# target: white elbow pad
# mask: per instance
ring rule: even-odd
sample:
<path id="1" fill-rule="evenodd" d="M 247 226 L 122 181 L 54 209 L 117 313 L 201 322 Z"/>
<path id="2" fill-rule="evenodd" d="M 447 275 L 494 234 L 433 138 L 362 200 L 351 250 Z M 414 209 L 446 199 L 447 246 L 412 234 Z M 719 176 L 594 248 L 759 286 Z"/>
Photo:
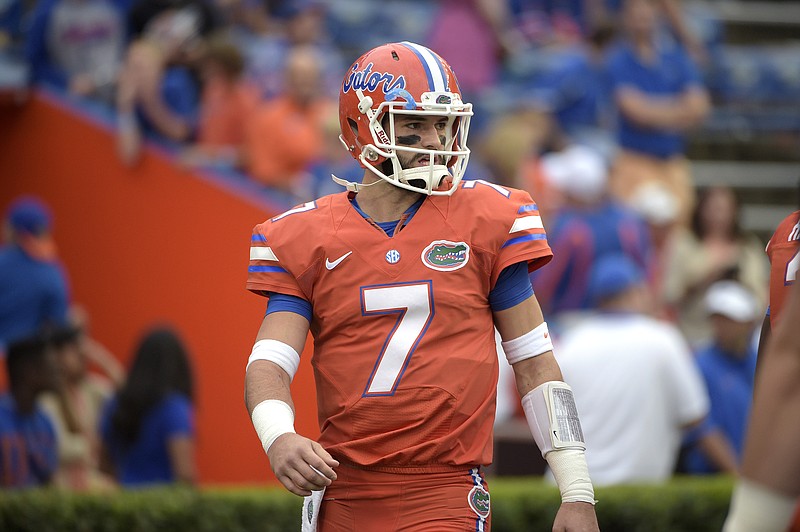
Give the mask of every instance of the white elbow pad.
<path id="1" fill-rule="evenodd" d="M 562 449 L 570 449 L 585 450 L 585 443 L 571 387 L 563 381 L 549 381 L 533 389 L 522 398 L 522 407 L 532 434 L 544 458 L 550 451 Z"/>
<path id="2" fill-rule="evenodd" d="M 285 371 L 292 380 L 296 373 L 300 362 L 300 356 L 291 346 L 281 341 L 269 339 L 263 339 L 256 342 L 253 347 L 246 369 L 256 360 L 266 360 L 275 363 Z"/>
<path id="3" fill-rule="evenodd" d="M 553 349 L 553 345 L 548 330 L 546 322 L 544 322 L 527 333 L 517 338 L 510 340 L 501 342 L 502 347 L 508 361 L 512 365 L 523 360 L 535 357 Z"/>

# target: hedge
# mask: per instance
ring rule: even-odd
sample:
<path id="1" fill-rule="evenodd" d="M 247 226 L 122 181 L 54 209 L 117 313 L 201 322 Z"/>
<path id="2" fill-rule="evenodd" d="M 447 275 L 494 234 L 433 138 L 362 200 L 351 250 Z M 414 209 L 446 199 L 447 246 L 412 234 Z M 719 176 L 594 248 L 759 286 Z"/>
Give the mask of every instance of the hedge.
<path id="1" fill-rule="evenodd" d="M 298 531 L 301 502 L 299 498 L 281 489 L 245 487 L 241 488 L 165 488 L 123 491 L 110 494 L 84 494 L 50 490 L 8 491 L 0 493 L 0 531 L 59 532 L 203 532 Z M 678 478 L 665 485 L 597 488 L 597 512 L 601 530 L 605 532 L 719 532 L 725 518 L 732 489 L 732 479 L 724 477 L 714 478 Z M 492 497 L 492 531 L 497 532 L 549 531 L 559 504 L 558 491 L 538 478 L 506 478 L 489 478 Z"/>

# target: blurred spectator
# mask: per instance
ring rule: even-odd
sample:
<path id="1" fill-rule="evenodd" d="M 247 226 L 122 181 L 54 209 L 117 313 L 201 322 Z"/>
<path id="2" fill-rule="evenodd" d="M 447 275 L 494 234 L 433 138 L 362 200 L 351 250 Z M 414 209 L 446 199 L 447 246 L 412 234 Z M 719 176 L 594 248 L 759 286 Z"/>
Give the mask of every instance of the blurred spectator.
<path id="1" fill-rule="evenodd" d="M 525 37 L 528 41 L 539 47 L 566 44 L 573 44 L 581 40 L 585 30 L 589 28 L 592 21 L 598 18 L 603 0 L 572 0 L 564 1 L 542 0 L 512 0 L 510 4 L 513 17 L 516 23 L 516 27 Z"/>
<path id="2" fill-rule="evenodd" d="M 661 24 L 659 38 L 663 39 L 670 38 L 674 40 L 689 52 L 696 61 L 702 62 L 706 61 L 708 52 L 705 44 L 696 30 L 688 21 L 689 17 L 685 11 L 685 2 L 681 0 L 655 0 L 655 5 L 659 10 Z M 603 2 L 596 2 L 592 0 L 588 0 L 588 4 L 595 4 L 601 8 L 594 10 L 592 15 L 596 21 L 619 19 L 625 0 L 607 0 Z"/>
<path id="3" fill-rule="evenodd" d="M 258 104 L 259 99 L 257 89 L 243 80 L 244 59 L 239 49 L 223 36 L 219 35 L 208 41 L 200 67 L 203 84 L 199 122 L 196 144 L 183 152 L 182 157 L 183 163 L 193 166 L 239 167 L 243 161 L 243 154 L 246 124 Z"/>
<path id="4" fill-rule="evenodd" d="M 68 323 L 78 331 L 77 341 L 79 349 L 88 365 L 88 369 L 93 370 L 88 376 L 93 379 L 99 378 L 112 388 L 116 388 L 122 385 L 125 377 L 125 370 L 115 356 L 92 335 L 89 317 L 85 308 L 79 305 L 73 305 L 69 311 Z"/>
<path id="5" fill-rule="evenodd" d="M 592 33 L 597 27 L 619 18 L 623 0 L 511 0 L 511 10 L 520 32 L 531 42 L 542 45 L 576 42 Z M 705 57 L 704 45 L 690 28 L 686 21 L 681 0 L 654 0 L 657 7 L 661 10 L 668 24 L 664 33 L 669 33 L 694 54 L 698 57 Z"/>
<path id="6" fill-rule="evenodd" d="M 0 396 L 0 486 L 7 488 L 24 488 L 50 484 L 58 465 L 56 436 L 51 422 L 37 404 L 37 399 L 43 391 L 56 389 L 58 378 L 55 355 L 43 334 L 19 340 L 7 347 L 6 366 L 9 377 L 10 392 Z"/>
<path id="7" fill-rule="evenodd" d="M 331 101 L 325 97 L 320 88 L 320 59 L 314 48 L 304 46 L 292 49 L 287 59 L 283 94 L 279 97 L 261 104 L 248 124 L 247 153 L 248 172 L 257 182 L 291 192 L 299 198 L 306 200 L 311 196 L 311 182 L 306 170 L 320 155 L 323 139 L 324 122 L 332 106 Z"/>
<path id="8" fill-rule="evenodd" d="M 740 216 L 739 205 L 733 190 L 726 186 L 714 186 L 702 190 L 697 205 L 692 213 L 690 229 L 680 228 L 675 235 L 667 257 L 664 282 L 664 299 L 690 343 L 695 347 L 710 340 L 711 332 L 705 313 L 702 299 L 709 286 L 720 279 L 737 280 L 748 288 L 755 295 L 759 305 L 764 307 L 768 275 L 768 263 L 764 256 L 762 243 L 754 235 L 743 232 L 739 224 Z"/>
<path id="9" fill-rule="evenodd" d="M 240 32 L 251 34 L 262 34 L 270 31 L 273 21 L 266 7 L 267 2 L 262 1 L 242 0 L 215 0 L 214 5 L 220 16 L 220 26 L 228 33 L 236 34 Z"/>
<path id="10" fill-rule="evenodd" d="M 5 0 L 0 6 L 0 50 L 4 50 L 12 46 L 20 41 L 22 37 L 23 2 L 20 0 Z"/>
<path id="11" fill-rule="evenodd" d="M 69 296 L 66 274 L 61 264 L 57 261 L 55 245 L 52 236 L 52 215 L 50 210 L 39 198 L 32 196 L 21 196 L 11 204 L 5 218 L 4 229 L 7 245 L 0 249 L 0 352 L 4 343 L 30 336 L 47 325 L 59 325 L 66 322 Z"/>
<path id="12" fill-rule="evenodd" d="M 184 142 L 192 138 L 195 132 L 199 103 L 199 86 L 189 67 L 195 63 L 202 50 L 203 39 L 201 32 L 205 26 L 202 14 L 197 6 L 191 4 L 179 9 L 167 9 L 152 17 L 146 25 L 141 36 L 130 44 L 119 79 L 117 94 L 118 130 L 118 151 L 124 164 L 134 164 L 138 158 L 143 136 L 149 133 L 159 138 L 175 142 Z"/>
<path id="13" fill-rule="evenodd" d="M 70 325 L 56 330 L 53 336 L 53 343 L 56 350 L 61 383 L 58 390 L 42 394 L 40 404 L 49 417 L 54 426 L 58 441 L 59 467 L 56 484 L 69 489 L 78 491 L 108 489 L 114 486 L 113 480 L 99 470 L 100 446 L 99 423 L 102 410 L 122 376 L 122 371 L 115 359 L 99 344 L 88 335 L 85 326 L 77 320 L 83 319 L 82 314 L 74 314 Z M 89 370 L 90 361 L 100 368 L 108 368 L 103 376 Z"/>
<path id="14" fill-rule="evenodd" d="M 615 35 L 615 30 L 609 23 L 594 28 L 585 41 L 550 53 L 549 58 L 542 74 L 534 79 L 524 101 L 530 106 L 552 116 L 551 130 L 546 139 L 546 149 L 560 150 L 572 143 L 588 145 L 601 153 L 609 160 L 613 157 L 615 141 L 612 137 L 614 107 L 612 101 L 606 66 L 606 52 Z M 540 150 L 535 149 L 534 155 L 538 155 Z"/>
<path id="15" fill-rule="evenodd" d="M 587 448 L 586 455 L 590 473 L 595 485 L 668 481 L 673 474 L 684 429 L 701 423 L 709 410 L 708 396 L 690 351 L 679 331 L 674 326 L 648 317 L 650 296 L 642 269 L 631 259 L 622 255 L 610 255 L 598 261 L 592 272 L 590 293 L 599 311 L 562 335 L 554 352 L 566 381 L 573 389 Z"/>
<path id="16" fill-rule="evenodd" d="M 720 466 L 700 448 L 693 444 L 697 437 L 710 429 L 718 430 L 736 458 L 737 468 L 742 456 L 747 421 L 752 401 L 756 359 L 754 332 L 760 309 L 751 293 L 736 281 L 720 281 L 710 287 L 705 297 L 705 305 L 713 332 L 712 342 L 696 352 L 696 360 L 705 381 L 710 398 L 711 409 L 706 421 L 687 436 L 687 449 L 683 457 L 682 471 L 692 474 L 707 474 L 720 472 Z"/>
<path id="17" fill-rule="evenodd" d="M 487 124 L 486 131 L 482 133 L 477 129 L 477 142 L 472 142 L 474 154 L 481 159 L 488 168 L 491 175 L 477 176 L 501 184 L 529 190 L 533 194 L 541 184 L 537 175 L 533 176 L 532 171 L 538 170 L 539 149 L 546 144 L 552 129 L 552 116 L 531 105 L 522 105 L 517 108 L 496 113 Z M 537 203 L 541 204 L 546 201 L 540 194 L 534 194 Z"/>
<path id="18" fill-rule="evenodd" d="M 126 41 L 124 15 L 110 0 L 44 0 L 36 4 L 27 38 L 26 49 L 27 58 L 30 63 L 34 82 L 45 82 L 64 89 L 77 96 L 96 98 L 111 105 L 118 71 L 121 65 L 122 55 Z"/>
<path id="19" fill-rule="evenodd" d="M 196 481 L 194 407 L 194 383 L 189 355 L 180 337 L 170 328 L 157 328 L 144 335 L 135 353 L 130 371 L 122 387 L 106 407 L 101 419 L 101 434 L 103 442 L 103 466 L 111 472 L 123 486 L 131 486 L 178 482 L 192 484 Z"/>
<path id="20" fill-rule="evenodd" d="M 249 18 L 233 27 L 231 32 L 233 40 L 245 55 L 245 79 L 259 89 L 261 98 L 270 99 L 280 96 L 283 92 L 288 59 L 293 48 L 308 46 L 314 49 L 319 57 L 320 77 L 318 91 L 330 98 L 337 97 L 343 74 L 348 65 L 328 34 L 325 24 L 326 3 L 319 0 L 289 0 L 284 2 L 266 2 L 267 6 L 253 3 L 246 11 Z M 269 12 L 259 13 L 255 18 L 251 18 L 255 10 L 264 12 L 266 7 L 271 8 Z"/>
<path id="21" fill-rule="evenodd" d="M 22 0 L 5 0 L 0 3 L 0 104 L 9 100 L 16 101 L 25 95 L 29 77 L 29 66 L 24 57 L 23 46 L 23 10 L 24 6 Z"/>
<path id="22" fill-rule="evenodd" d="M 664 183 L 654 181 L 643 185 L 638 188 L 632 199 L 632 206 L 645 222 L 648 228 L 652 247 L 652 258 L 648 277 L 651 290 L 654 295 L 654 315 L 660 318 L 667 319 L 671 317 L 663 297 L 665 272 L 668 255 L 675 237 L 678 212 L 678 200 Z"/>
<path id="23" fill-rule="evenodd" d="M 679 200 L 679 221 L 686 223 L 694 203 L 694 187 L 688 163 L 684 155 L 685 133 L 703 122 L 710 109 L 709 97 L 690 58 L 679 46 L 658 40 L 656 31 L 657 13 L 652 0 L 625 0 L 623 10 L 623 39 L 609 55 L 609 72 L 614 100 L 619 110 L 618 143 L 621 151 L 616 158 L 612 175 L 611 190 L 618 198 L 629 200 L 639 184 L 651 181 L 660 181 L 668 185 Z"/>
<path id="24" fill-rule="evenodd" d="M 485 90 L 493 86 L 498 81 L 503 58 L 521 52 L 525 46 L 525 41 L 514 27 L 508 0 L 439 0 L 438 11 L 435 17 L 436 23 L 431 25 L 430 34 L 426 41 L 427 45 L 448 60 L 453 69 L 459 74 L 459 87 L 467 96 L 463 97 L 464 101 L 472 101 Z"/>
<path id="25" fill-rule="evenodd" d="M 607 168 L 602 158 L 591 149 L 575 145 L 562 152 L 549 154 L 542 159 L 544 177 L 563 196 L 563 202 L 554 217 L 545 219 L 549 242 L 555 256 L 548 267 L 532 275 L 533 286 L 543 310 L 557 322 L 562 322 L 572 313 L 579 313 L 592 308 L 593 304 L 588 290 L 591 266 L 607 254 L 622 253 L 627 255 L 641 268 L 647 270 L 650 260 L 650 241 L 646 226 L 634 212 L 609 197 L 606 190 Z"/>
<path id="26" fill-rule="evenodd" d="M 340 192 L 344 190 L 341 186 L 332 181 L 331 175 L 350 181 L 357 182 L 363 177 L 364 169 L 348 152 L 339 139 L 340 128 L 338 111 L 337 107 L 331 107 L 328 111 L 322 125 L 322 148 L 319 158 L 311 164 L 308 170 L 312 177 L 313 183 L 313 197 L 319 197 L 329 194 Z"/>
<path id="27" fill-rule="evenodd" d="M 220 23 L 221 17 L 216 8 L 216 2 L 212 0 L 113 0 L 118 5 L 127 13 L 128 29 L 131 39 L 137 39 L 147 32 L 151 22 L 165 12 L 191 7 L 197 15 L 199 20 L 199 27 L 198 32 L 202 35 L 207 35 Z"/>

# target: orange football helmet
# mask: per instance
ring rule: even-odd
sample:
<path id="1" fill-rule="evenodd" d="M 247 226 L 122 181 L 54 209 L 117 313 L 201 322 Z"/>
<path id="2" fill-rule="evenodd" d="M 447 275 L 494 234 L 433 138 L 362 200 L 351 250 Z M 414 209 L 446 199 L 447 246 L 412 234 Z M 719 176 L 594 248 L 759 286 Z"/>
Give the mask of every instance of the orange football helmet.
<path id="1" fill-rule="evenodd" d="M 398 187 L 430 195 L 450 195 L 455 191 L 465 172 L 470 152 L 466 145 L 473 104 L 463 102 L 457 80 L 451 67 L 438 55 L 426 47 L 410 42 L 401 42 L 381 45 L 365 53 L 349 69 L 342 83 L 339 101 L 340 139 L 352 156 L 370 172 Z M 434 150 L 398 145 L 395 141 L 394 119 L 397 114 L 415 114 L 447 117 L 443 150 Z M 419 168 L 403 169 L 397 156 L 398 152 L 429 154 L 429 164 Z M 360 186 L 335 178 L 338 183 L 347 185 L 350 190 L 357 190 Z M 435 164 L 443 160 L 446 164 Z"/>

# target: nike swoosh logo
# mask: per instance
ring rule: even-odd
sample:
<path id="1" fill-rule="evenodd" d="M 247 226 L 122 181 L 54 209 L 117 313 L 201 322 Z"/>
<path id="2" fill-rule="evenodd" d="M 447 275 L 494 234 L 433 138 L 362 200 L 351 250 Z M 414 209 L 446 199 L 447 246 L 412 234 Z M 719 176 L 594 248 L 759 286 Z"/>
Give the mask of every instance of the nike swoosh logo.
<path id="1" fill-rule="evenodd" d="M 328 270 L 332 270 L 348 257 L 348 256 L 352 254 L 352 251 L 350 251 L 345 254 L 339 258 L 331 262 L 328 258 L 326 258 L 325 265 Z"/>

